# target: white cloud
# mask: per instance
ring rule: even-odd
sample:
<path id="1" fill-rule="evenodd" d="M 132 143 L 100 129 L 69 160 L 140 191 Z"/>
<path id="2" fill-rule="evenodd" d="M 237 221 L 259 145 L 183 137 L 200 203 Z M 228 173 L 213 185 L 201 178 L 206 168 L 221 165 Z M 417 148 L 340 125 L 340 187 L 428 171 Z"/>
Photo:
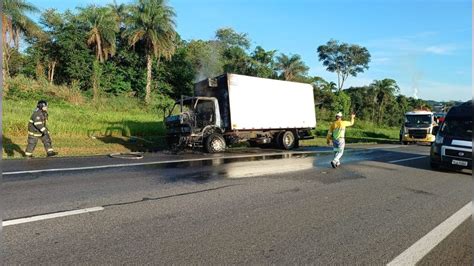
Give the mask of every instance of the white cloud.
<path id="1" fill-rule="evenodd" d="M 452 46 L 448 45 L 433 45 L 435 46 L 430 46 L 425 49 L 424 51 L 428 53 L 431 53 L 441 55 L 445 55 L 450 54 L 456 49 Z"/>

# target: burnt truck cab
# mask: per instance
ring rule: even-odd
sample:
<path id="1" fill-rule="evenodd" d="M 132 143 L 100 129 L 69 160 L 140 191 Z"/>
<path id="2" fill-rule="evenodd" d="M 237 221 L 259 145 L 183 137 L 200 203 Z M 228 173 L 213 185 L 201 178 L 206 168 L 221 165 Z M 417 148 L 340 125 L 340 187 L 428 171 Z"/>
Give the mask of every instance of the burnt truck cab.
<path id="1" fill-rule="evenodd" d="M 405 119 L 404 123 L 401 128 L 400 133 L 400 142 L 405 145 L 411 142 L 427 142 L 431 143 L 435 141 L 435 136 L 433 133 L 433 129 L 437 124 L 433 112 L 424 110 L 418 110 L 414 111 L 405 113 Z"/>
<path id="2" fill-rule="evenodd" d="M 172 110 L 172 113 L 180 112 L 176 115 L 171 115 L 165 118 L 165 125 L 167 129 L 167 141 L 169 145 L 182 146 L 188 146 L 189 140 L 194 139 L 198 140 L 204 137 L 203 132 L 210 134 L 216 132 L 222 133 L 222 122 L 220 114 L 218 100 L 214 97 L 188 97 L 176 102 Z"/>
<path id="3" fill-rule="evenodd" d="M 452 107 L 447 114 L 443 123 L 439 126 L 434 128 L 436 136 L 434 143 L 431 144 L 430 159 L 430 164 L 433 169 L 436 169 L 442 166 L 443 167 L 458 169 L 466 168 L 471 169 L 472 165 L 472 100 L 456 106 Z"/>

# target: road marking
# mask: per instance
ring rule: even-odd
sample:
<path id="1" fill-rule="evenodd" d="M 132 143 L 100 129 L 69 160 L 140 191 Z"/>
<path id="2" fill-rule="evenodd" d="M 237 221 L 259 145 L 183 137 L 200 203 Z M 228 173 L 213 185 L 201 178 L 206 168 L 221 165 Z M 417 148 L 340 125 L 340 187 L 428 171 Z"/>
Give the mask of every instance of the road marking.
<path id="1" fill-rule="evenodd" d="M 64 168 L 42 169 L 36 170 L 16 171 L 10 172 L 3 172 L 3 176 L 12 175 L 29 174 L 49 172 L 75 171 L 86 170 L 105 169 L 109 168 L 130 167 L 137 166 L 154 165 L 174 163 L 188 162 L 203 161 L 208 161 L 226 159 L 233 159 L 253 157 L 278 156 L 298 155 L 303 154 L 326 153 L 332 153 L 332 151 L 310 151 L 306 152 L 280 153 L 272 153 L 249 155 L 241 155 L 221 157 L 211 157 L 191 159 L 172 160 L 164 161 L 158 161 L 138 163 L 118 164 L 105 165 L 93 166 L 80 167 Z"/>
<path id="2" fill-rule="evenodd" d="M 100 211 L 104 210 L 104 208 L 100 206 L 98 207 L 94 207 L 69 211 L 60 212 L 56 213 L 41 215 L 34 216 L 25 218 L 16 219 L 4 221 L 2 222 L 2 226 L 6 226 L 15 225 L 19 224 L 32 222 L 49 219 L 74 215 Z"/>
<path id="3" fill-rule="evenodd" d="M 472 212 L 472 201 L 471 201 L 446 220 L 440 224 L 426 235 L 411 246 L 397 257 L 387 264 L 388 266 L 403 265 L 414 265 L 418 262 L 425 256 L 443 240 L 449 235 L 460 225 L 471 216 Z"/>
<path id="4" fill-rule="evenodd" d="M 397 160 L 389 161 L 389 163 L 396 163 L 406 161 L 419 159 L 426 158 L 427 156 L 426 154 L 425 156 L 421 156 L 409 158 L 401 159 Z"/>

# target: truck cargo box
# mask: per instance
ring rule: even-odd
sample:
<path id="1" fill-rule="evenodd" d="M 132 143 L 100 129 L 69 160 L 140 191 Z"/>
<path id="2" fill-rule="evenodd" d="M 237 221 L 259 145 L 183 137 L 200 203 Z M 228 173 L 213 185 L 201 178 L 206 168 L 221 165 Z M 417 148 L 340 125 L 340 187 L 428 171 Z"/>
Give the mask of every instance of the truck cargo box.
<path id="1" fill-rule="evenodd" d="M 315 112 L 313 88 L 310 84 L 269 79 L 233 74 L 225 74 L 213 79 L 207 79 L 197 83 L 195 87 L 194 96 L 199 96 L 216 97 L 219 102 L 219 107 L 221 114 L 222 126 L 228 130 L 263 130 L 287 128 L 316 128 L 316 116 Z"/>

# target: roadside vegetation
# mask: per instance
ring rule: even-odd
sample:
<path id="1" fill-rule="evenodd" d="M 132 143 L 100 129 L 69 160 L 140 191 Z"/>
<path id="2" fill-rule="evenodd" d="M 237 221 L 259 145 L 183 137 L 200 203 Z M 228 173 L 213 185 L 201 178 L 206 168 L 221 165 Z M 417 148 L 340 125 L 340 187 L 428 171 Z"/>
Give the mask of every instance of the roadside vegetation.
<path id="1" fill-rule="evenodd" d="M 61 155 L 84 155 L 135 150 L 156 150 L 163 147 L 163 117 L 171 111 L 174 101 L 182 95 L 192 95 L 193 84 L 205 78 L 217 76 L 225 72 L 313 84 L 314 89 L 318 126 L 315 132 L 316 140 L 303 142 L 302 145 L 319 145 L 335 112 L 341 111 L 348 116 L 353 111 L 357 116 L 357 124 L 347 132 L 348 142 L 389 142 L 397 139 L 404 112 L 414 108 L 428 106 L 426 101 L 401 95 L 396 81 L 388 77 L 381 80 L 375 80 L 366 86 L 344 88 L 344 82 L 362 72 L 369 71 L 370 53 L 365 47 L 333 40 L 314 48 L 314 56 L 318 58 L 327 71 L 334 72 L 336 83 L 308 74 L 309 68 L 298 54 L 282 54 L 275 50 L 267 50 L 258 45 L 253 47 L 249 36 L 229 28 L 216 29 L 214 38 L 207 40 L 196 39 L 182 40 L 175 26 L 176 13 L 164 0 L 137 0 L 129 4 L 92 5 L 62 12 L 52 9 L 46 9 L 40 14 L 39 25 L 29 18 L 27 14 L 38 13 L 38 9 L 24 0 L 5 0 L 2 16 L 3 74 L 5 82 L 3 93 L 3 158 L 19 157 L 26 144 L 27 123 L 37 101 L 43 99 L 50 101 L 50 129 L 54 145 Z M 39 146 L 34 155 L 43 154 Z"/>

